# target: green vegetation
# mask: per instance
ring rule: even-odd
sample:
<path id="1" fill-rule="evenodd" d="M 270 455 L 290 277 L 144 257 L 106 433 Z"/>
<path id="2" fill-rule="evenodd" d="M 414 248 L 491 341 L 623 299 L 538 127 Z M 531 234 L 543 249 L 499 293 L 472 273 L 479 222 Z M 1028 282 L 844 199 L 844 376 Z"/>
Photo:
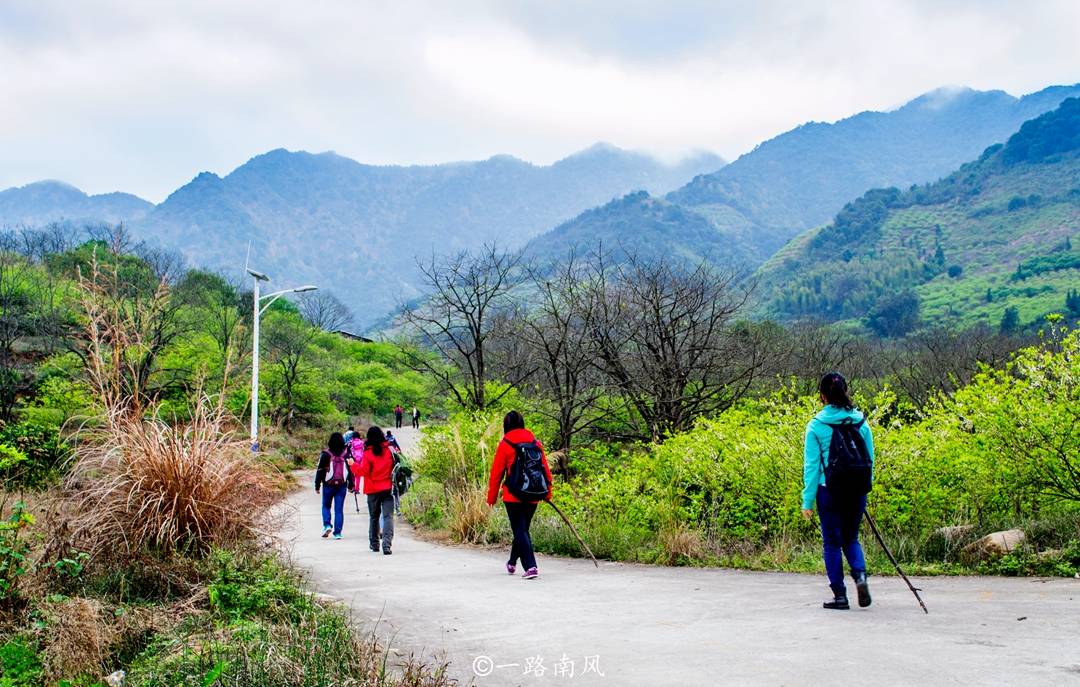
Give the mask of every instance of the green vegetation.
<path id="1" fill-rule="evenodd" d="M 920 572 L 1073 575 L 1080 571 L 1080 393 L 1080 333 L 1051 327 L 1042 342 L 1022 350 L 1004 368 L 987 368 L 950 396 L 940 396 L 917 409 L 887 387 L 859 404 L 868 410 L 877 448 L 876 483 L 869 506 L 899 559 Z M 555 500 L 573 519 L 596 554 L 614 559 L 671 564 L 708 564 L 809 571 L 821 566 L 816 526 L 799 517 L 804 427 L 819 407 L 817 399 L 787 390 L 743 402 L 659 443 L 594 444 L 573 453 L 569 474 L 556 481 Z M 421 478 L 404 503 L 409 517 L 420 525 L 449 531 L 456 539 L 481 542 L 506 541 L 509 536 L 502 517 L 490 517 L 483 503 L 487 472 L 500 431 L 497 414 L 459 415 L 424 436 L 425 457 L 418 467 Z M 958 561 L 961 547 L 986 533 L 1017 526 L 1027 533 L 1027 545 L 1004 558 L 972 567 Z M 551 514 L 539 512 L 533 538 L 540 551 L 580 556 L 577 545 Z M 962 538 L 943 541 L 941 527 L 965 526 Z M 875 570 L 888 571 L 888 565 L 873 545 L 868 546 Z M 541 438 L 554 430 L 547 422 L 531 423 Z"/>
<path id="2" fill-rule="evenodd" d="M 264 317 L 264 400 L 271 425 L 266 434 L 271 451 L 252 455 L 243 431 L 248 407 L 250 297 L 218 275 L 184 269 L 175 257 L 127 244 L 123 230 L 112 228 L 77 246 L 61 227 L 47 231 L 0 235 L 0 314 L 8 325 L 0 342 L 0 654 L 0 687 L 99 687 L 113 670 L 126 670 L 125 685 L 444 685 L 444 671 L 413 660 L 393 660 L 373 635 L 359 634 L 344 609 L 318 601 L 299 574 L 280 563 L 264 538 L 269 509 L 292 484 L 280 471 L 317 454 L 328 424 L 388 412 L 394 402 L 422 401 L 430 392 L 428 382 L 405 366 L 396 346 L 351 340 L 330 332 L 345 310 L 333 297 L 274 303 Z"/>
<path id="3" fill-rule="evenodd" d="M 907 327 L 881 329 L 874 318 L 898 293 L 910 291 L 917 299 L 920 323 L 958 327 L 998 325 L 1007 307 L 1016 307 L 1021 327 L 1037 327 L 1044 314 L 1063 311 L 1067 294 L 1080 276 L 1080 256 L 1071 248 L 1080 220 L 1080 145 L 1075 132 L 1080 130 L 1080 99 L 1071 98 L 1055 110 L 1025 124 L 1004 146 L 992 146 L 978 159 L 940 181 L 904 191 L 889 188 L 871 191 L 844 207 L 831 224 L 802 236 L 775 255 L 760 271 L 759 312 L 783 319 L 809 318 L 860 323 L 885 336 L 906 335 Z"/>

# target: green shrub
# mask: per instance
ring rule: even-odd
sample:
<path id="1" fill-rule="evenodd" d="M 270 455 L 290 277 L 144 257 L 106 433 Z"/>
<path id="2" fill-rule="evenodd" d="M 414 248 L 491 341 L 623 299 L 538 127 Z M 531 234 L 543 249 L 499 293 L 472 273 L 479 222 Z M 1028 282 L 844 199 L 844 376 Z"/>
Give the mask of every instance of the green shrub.
<path id="1" fill-rule="evenodd" d="M 0 605 L 12 606 L 18 598 L 20 581 L 32 569 L 32 563 L 30 558 L 31 548 L 26 535 L 26 529 L 35 522 L 33 516 L 28 513 L 23 502 L 18 502 L 4 521 L 0 522 Z"/>
<path id="2" fill-rule="evenodd" d="M 234 621 L 247 618 L 260 617 L 289 621 L 298 619 L 302 614 L 311 610 L 311 597 L 302 590 L 298 574 L 285 568 L 272 557 L 253 563 L 242 555 L 225 550 L 215 550 L 211 557 L 212 575 L 207 589 L 211 609 L 225 619 Z"/>
<path id="3" fill-rule="evenodd" d="M 37 687 L 42 684 L 43 672 L 41 658 L 35 644 L 29 639 L 19 636 L 15 636 L 6 640 L 0 647 L 0 687 Z"/>
<path id="4" fill-rule="evenodd" d="M 61 438 L 58 425 L 34 420 L 24 420 L 0 428 L 0 443 L 25 455 L 26 459 L 10 470 L 0 470 L 0 476 L 9 488 L 25 488 L 40 489 L 52 484 L 57 480 L 69 453 L 69 447 Z"/>

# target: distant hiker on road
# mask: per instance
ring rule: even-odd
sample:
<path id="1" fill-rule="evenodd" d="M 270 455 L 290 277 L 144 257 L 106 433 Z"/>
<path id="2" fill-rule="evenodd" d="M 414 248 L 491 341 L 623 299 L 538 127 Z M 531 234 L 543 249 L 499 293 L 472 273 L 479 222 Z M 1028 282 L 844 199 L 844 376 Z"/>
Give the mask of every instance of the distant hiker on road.
<path id="1" fill-rule="evenodd" d="M 526 429 L 522 415 L 516 411 L 510 411 L 503 419 L 504 436 L 496 451 L 490 475 L 487 502 L 490 507 L 495 505 L 500 485 L 502 485 L 502 497 L 513 534 L 513 542 L 506 568 L 508 574 L 514 575 L 519 558 L 525 570 L 523 579 L 536 579 L 538 572 L 529 529 L 539 501 L 551 499 L 552 475 L 542 446 L 533 433 Z"/>
<path id="2" fill-rule="evenodd" d="M 419 429 L 420 413 L 418 407 L 414 406 L 411 416 L 412 418 L 412 427 L 415 429 Z"/>
<path id="3" fill-rule="evenodd" d="M 396 423 L 395 428 L 401 428 L 402 424 L 404 409 L 399 403 L 394 409 L 395 421 Z"/>
<path id="4" fill-rule="evenodd" d="M 359 463 L 353 466 L 354 477 L 358 480 L 364 478 L 363 490 L 366 495 L 370 518 L 369 527 L 369 543 L 371 551 L 378 552 L 381 546 L 383 555 L 391 555 L 391 548 L 394 532 L 394 502 L 392 488 L 392 475 L 394 464 L 394 459 L 382 429 L 374 425 L 367 430 L 363 455 Z"/>
<path id="5" fill-rule="evenodd" d="M 832 372 L 823 377 L 819 386 L 820 399 L 825 406 L 807 425 L 804 448 L 804 486 L 802 494 L 802 513 L 808 519 L 812 517 L 815 501 L 819 514 L 826 570 L 834 599 L 823 604 L 826 609 L 849 609 L 843 571 L 843 557 L 847 559 L 849 568 L 857 589 L 859 607 L 871 605 L 864 555 L 858 539 L 859 527 L 865 511 L 867 495 L 872 486 L 874 449 L 872 434 L 863 414 L 855 409 L 849 396 L 847 382 L 840 373 Z"/>
<path id="6" fill-rule="evenodd" d="M 386 441 L 391 448 L 396 452 L 400 452 L 400 446 L 396 439 L 393 435 L 391 431 L 386 431 Z"/>
<path id="7" fill-rule="evenodd" d="M 351 480 L 349 473 L 349 453 L 341 433 L 335 432 L 330 435 L 326 448 L 321 452 L 315 477 L 315 494 L 322 493 L 323 538 L 329 537 L 332 531 L 334 540 L 342 539 L 343 518 L 343 506 L 346 494 L 349 489 Z M 333 526 L 331 526 L 331 504 L 333 508 Z"/>

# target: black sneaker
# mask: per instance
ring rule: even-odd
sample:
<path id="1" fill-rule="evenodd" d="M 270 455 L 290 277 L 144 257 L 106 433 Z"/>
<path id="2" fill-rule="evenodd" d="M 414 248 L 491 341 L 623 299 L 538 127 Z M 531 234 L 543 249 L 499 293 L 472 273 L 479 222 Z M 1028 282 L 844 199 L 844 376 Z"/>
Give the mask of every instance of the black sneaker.
<path id="1" fill-rule="evenodd" d="M 369 547 L 372 552 L 378 553 L 379 551 L 379 545 L 377 544 L 369 544 Z"/>
<path id="2" fill-rule="evenodd" d="M 385 555 L 391 555 L 392 553 L 391 549 L 388 547 L 384 547 L 381 552 Z"/>
<path id="3" fill-rule="evenodd" d="M 823 608 L 833 610 L 848 610 L 850 607 L 846 595 L 835 595 L 833 601 L 827 601 L 823 603 Z"/>
<path id="4" fill-rule="evenodd" d="M 872 601 L 868 585 L 867 576 L 864 571 L 853 576 L 855 580 L 857 590 L 858 602 L 859 607 L 869 607 Z"/>

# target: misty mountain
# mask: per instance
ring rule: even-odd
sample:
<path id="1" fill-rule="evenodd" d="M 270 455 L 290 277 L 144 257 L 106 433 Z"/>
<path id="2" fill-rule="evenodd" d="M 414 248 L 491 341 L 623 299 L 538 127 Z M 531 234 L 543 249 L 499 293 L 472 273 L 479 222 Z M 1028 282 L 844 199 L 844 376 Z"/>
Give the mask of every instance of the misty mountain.
<path id="1" fill-rule="evenodd" d="M 89 196 L 64 183 L 43 182 L 0 193 L 0 225 L 39 224 L 58 219 L 126 222 L 137 238 L 181 251 L 192 265 L 239 274 L 251 246 L 251 264 L 273 276 L 275 287 L 313 282 L 343 298 L 363 326 L 385 316 L 398 302 L 416 296 L 416 258 L 476 247 L 489 241 L 513 248 L 585 210 L 640 188 L 659 194 L 676 188 L 695 176 L 721 167 L 725 161 L 710 153 L 696 153 L 675 164 L 665 164 L 652 157 L 601 143 L 549 165 L 535 165 L 503 154 L 483 161 L 423 166 L 372 166 L 331 153 L 315 154 L 278 149 L 255 157 L 223 177 L 204 171 L 156 207 L 127 194 Z"/>
<path id="2" fill-rule="evenodd" d="M 633 243 L 669 252 L 735 257 L 742 264 L 760 264 L 788 241 L 809 228 L 828 222 L 845 204 L 871 188 L 893 186 L 902 188 L 939 179 L 995 143 L 1003 142 L 1026 121 L 1055 108 L 1067 97 L 1080 94 L 1079 85 L 1051 87 L 1018 99 L 1001 91 L 977 91 L 969 89 L 941 89 L 925 94 L 890 112 L 864 112 L 831 124 L 811 122 L 769 140 L 715 172 L 702 175 L 664 197 L 665 207 L 679 206 L 684 229 L 667 224 L 655 235 L 655 205 L 638 200 L 610 212 L 610 225 L 587 213 L 556 230 L 559 236 L 571 237 L 585 246 L 612 245 L 633 233 Z M 715 247 L 702 241 L 701 223 L 704 218 L 713 228 Z M 665 246 L 665 242 L 685 236 L 689 243 Z M 548 236 L 536 238 L 534 245 L 546 244 Z"/>
<path id="3" fill-rule="evenodd" d="M 0 227 L 26 226 L 37 226 L 56 221 L 68 220 L 74 222 L 103 222 L 116 223 L 141 219 L 155 206 L 151 203 L 131 194 L 117 192 L 95 195 L 89 195 L 66 183 L 48 180 L 0 191 Z"/>

